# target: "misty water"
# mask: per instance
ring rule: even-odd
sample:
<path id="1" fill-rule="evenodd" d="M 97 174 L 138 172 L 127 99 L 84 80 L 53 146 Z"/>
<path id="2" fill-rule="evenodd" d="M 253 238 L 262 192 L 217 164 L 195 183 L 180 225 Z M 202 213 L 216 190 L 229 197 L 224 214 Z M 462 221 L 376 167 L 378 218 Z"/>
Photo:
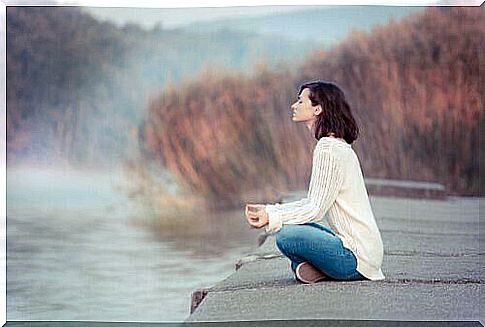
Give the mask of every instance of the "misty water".
<path id="1" fill-rule="evenodd" d="M 162 226 L 153 215 L 146 215 L 142 209 L 113 187 L 121 181 L 126 182 L 121 172 L 79 172 L 57 169 L 35 168 L 7 168 L 7 320 L 85 320 L 108 321 L 182 321 L 189 316 L 191 292 L 198 288 L 211 286 L 231 274 L 237 259 L 249 253 L 254 246 L 258 231 L 250 230 L 245 225 L 242 209 L 222 212 L 209 217 L 197 217 L 190 228 L 179 227 L 169 228 Z"/>

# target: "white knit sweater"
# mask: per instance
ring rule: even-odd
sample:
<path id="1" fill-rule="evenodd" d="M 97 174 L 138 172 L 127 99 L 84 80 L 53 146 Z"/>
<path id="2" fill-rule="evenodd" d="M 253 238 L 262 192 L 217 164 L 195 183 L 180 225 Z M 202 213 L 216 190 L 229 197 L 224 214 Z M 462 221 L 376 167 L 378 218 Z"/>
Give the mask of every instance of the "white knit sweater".
<path id="1" fill-rule="evenodd" d="M 358 157 L 349 144 L 342 139 L 330 137 L 322 137 L 318 142 L 313 152 L 313 163 L 309 189 L 306 197 L 300 200 L 281 204 L 267 204 L 265 208 L 269 218 L 269 224 L 265 226 L 268 233 L 277 233 L 283 224 L 301 224 L 322 219 L 328 211 L 328 224 L 341 240 L 344 246 L 349 249 L 357 256 L 357 271 L 371 280 L 381 280 L 386 279 L 381 269 L 383 258 L 383 245 L 380 233 L 373 214 Z"/>

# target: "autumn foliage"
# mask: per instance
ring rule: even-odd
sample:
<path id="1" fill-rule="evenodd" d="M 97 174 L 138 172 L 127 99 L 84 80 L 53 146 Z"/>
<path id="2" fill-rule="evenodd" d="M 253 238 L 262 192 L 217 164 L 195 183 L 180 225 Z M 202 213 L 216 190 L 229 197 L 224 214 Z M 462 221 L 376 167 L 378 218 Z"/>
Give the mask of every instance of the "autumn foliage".
<path id="1" fill-rule="evenodd" d="M 480 79 L 479 54 L 483 52 L 483 8 L 437 8 L 433 7 L 400 21 L 375 28 L 369 33 L 355 32 L 347 39 L 332 49 L 315 52 L 295 69 L 270 70 L 262 68 L 250 78 L 232 73 L 211 73 L 209 69 L 195 78 L 168 87 L 150 104 L 143 130 L 143 138 L 146 146 L 145 159 L 154 160 L 167 167 L 185 189 L 202 196 L 212 203 L 237 204 L 247 201 L 275 201 L 276 192 L 306 188 L 310 172 L 312 147 L 316 143 L 305 127 L 291 122 L 289 105 L 296 99 L 299 84 L 307 80 L 322 79 L 334 81 L 342 87 L 349 99 L 361 131 L 360 138 L 352 145 L 360 159 L 365 177 L 376 177 L 443 182 L 449 194 L 476 195 L 483 189 L 478 175 L 479 123 L 484 120 L 479 114 L 482 107 L 483 83 Z"/>
<path id="2" fill-rule="evenodd" d="M 274 198 L 278 190 L 302 188 L 307 177 L 311 155 L 311 137 L 290 121 L 290 110 L 283 110 L 290 99 L 286 97 L 294 94 L 294 87 L 287 71 L 271 72 L 261 66 L 262 71 L 253 79 L 245 78 L 235 73 L 219 73 L 212 70 L 206 70 L 201 73 L 198 79 L 168 86 L 160 97 L 151 103 L 145 127 L 145 140 L 154 157 L 176 175 L 179 184 L 184 185 L 185 189 L 204 196 L 212 204 L 235 204 L 243 198 L 248 199 Z"/>

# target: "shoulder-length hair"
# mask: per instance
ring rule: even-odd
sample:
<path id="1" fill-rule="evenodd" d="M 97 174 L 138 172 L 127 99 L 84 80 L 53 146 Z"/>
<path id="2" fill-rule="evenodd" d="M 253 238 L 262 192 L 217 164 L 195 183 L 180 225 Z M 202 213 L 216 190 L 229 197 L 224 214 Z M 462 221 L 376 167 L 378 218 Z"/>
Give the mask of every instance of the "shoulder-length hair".
<path id="1" fill-rule="evenodd" d="M 309 98 L 313 106 L 320 104 L 322 108 L 322 113 L 318 115 L 314 124 L 315 138 L 318 140 L 323 137 L 328 136 L 333 133 L 335 137 L 343 138 L 349 144 L 353 143 L 358 137 L 359 133 L 359 129 L 353 116 L 349 105 L 342 90 L 335 84 L 331 82 L 317 80 L 302 84 L 298 94 L 300 95 L 305 88 L 309 88 Z"/>

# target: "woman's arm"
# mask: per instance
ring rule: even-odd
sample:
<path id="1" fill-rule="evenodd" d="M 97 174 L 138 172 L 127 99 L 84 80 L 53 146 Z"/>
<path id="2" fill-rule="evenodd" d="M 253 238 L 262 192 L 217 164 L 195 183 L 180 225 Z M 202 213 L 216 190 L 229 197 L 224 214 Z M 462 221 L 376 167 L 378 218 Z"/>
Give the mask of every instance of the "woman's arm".
<path id="1" fill-rule="evenodd" d="M 272 233 L 279 231 L 283 224 L 301 224 L 322 218 L 334 202 L 343 184 L 343 171 L 340 160 L 328 149 L 317 146 L 314 153 L 312 171 L 308 193 L 306 197 L 300 200 L 281 204 L 266 204 L 265 209 L 268 215 L 268 225 L 266 225 L 266 231 Z"/>

